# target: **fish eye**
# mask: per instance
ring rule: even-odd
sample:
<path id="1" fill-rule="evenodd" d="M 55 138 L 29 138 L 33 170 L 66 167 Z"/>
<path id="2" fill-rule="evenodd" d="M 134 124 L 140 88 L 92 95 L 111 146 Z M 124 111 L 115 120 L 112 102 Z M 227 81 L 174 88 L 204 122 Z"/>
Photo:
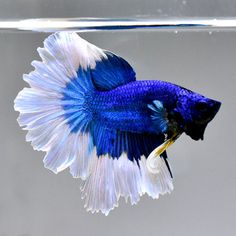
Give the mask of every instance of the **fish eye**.
<path id="1" fill-rule="evenodd" d="M 207 109 L 208 107 L 207 103 L 205 102 L 198 102 L 198 104 L 197 102 L 195 106 L 196 110 L 201 111 L 203 111 Z"/>

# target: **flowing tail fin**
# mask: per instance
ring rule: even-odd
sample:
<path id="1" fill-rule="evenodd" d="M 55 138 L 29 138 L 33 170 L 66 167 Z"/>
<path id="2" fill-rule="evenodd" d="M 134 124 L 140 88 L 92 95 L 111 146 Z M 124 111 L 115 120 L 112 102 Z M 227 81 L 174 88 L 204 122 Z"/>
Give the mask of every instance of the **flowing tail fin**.
<path id="1" fill-rule="evenodd" d="M 80 177 L 84 179 L 88 176 L 88 167 L 89 157 L 91 153 L 91 139 L 89 134 L 87 128 L 91 120 L 91 115 L 86 104 L 85 95 L 92 94 L 94 87 L 91 78 L 89 68 L 94 68 L 97 61 L 102 60 L 105 56 L 102 50 L 90 44 L 74 33 L 57 33 L 48 37 L 44 43 L 44 48 L 38 48 L 39 54 L 43 62 L 33 61 L 32 64 L 36 69 L 28 75 L 24 75 L 23 79 L 29 84 L 31 88 L 24 88 L 18 95 L 15 100 L 15 110 L 20 112 L 18 120 L 19 124 L 29 131 L 25 139 L 30 142 L 35 150 L 46 151 L 47 153 L 44 159 L 44 166 L 56 173 L 70 166 L 74 177 Z"/>

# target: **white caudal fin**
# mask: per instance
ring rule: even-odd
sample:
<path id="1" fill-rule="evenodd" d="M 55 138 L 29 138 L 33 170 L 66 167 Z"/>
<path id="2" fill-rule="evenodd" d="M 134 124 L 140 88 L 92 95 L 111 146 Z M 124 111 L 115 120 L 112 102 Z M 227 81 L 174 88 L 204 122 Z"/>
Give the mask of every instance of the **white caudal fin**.
<path id="1" fill-rule="evenodd" d="M 49 36 L 44 42 L 44 48 L 37 48 L 42 61 L 33 61 L 32 64 L 36 69 L 22 78 L 30 85 L 30 88 L 24 88 L 16 97 L 14 106 L 15 110 L 20 112 L 18 119 L 19 124 L 28 132 L 26 138 L 32 145 L 35 150 L 45 151 L 44 166 L 56 173 L 70 166 L 70 171 L 74 177 L 80 177 L 84 179 L 88 176 L 88 170 L 92 141 L 90 136 L 86 129 L 89 122 L 88 115 L 83 107 L 84 100 L 84 94 L 91 90 L 93 86 L 90 77 L 86 75 L 86 70 L 94 67 L 96 63 L 106 56 L 102 50 L 79 37 L 75 32 L 59 32 Z"/>

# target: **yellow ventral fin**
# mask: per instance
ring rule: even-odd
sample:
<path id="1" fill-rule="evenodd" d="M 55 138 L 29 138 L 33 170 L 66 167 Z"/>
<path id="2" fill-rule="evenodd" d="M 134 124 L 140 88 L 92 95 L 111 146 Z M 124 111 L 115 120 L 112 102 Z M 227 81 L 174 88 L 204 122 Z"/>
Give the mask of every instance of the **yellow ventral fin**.
<path id="1" fill-rule="evenodd" d="M 166 162 L 161 157 L 160 155 L 169 147 L 173 144 L 178 137 L 179 136 L 175 134 L 175 135 L 171 136 L 173 137 L 167 140 L 162 144 L 152 151 L 148 157 L 146 162 L 146 166 L 150 174 L 159 174 L 164 163 Z"/>

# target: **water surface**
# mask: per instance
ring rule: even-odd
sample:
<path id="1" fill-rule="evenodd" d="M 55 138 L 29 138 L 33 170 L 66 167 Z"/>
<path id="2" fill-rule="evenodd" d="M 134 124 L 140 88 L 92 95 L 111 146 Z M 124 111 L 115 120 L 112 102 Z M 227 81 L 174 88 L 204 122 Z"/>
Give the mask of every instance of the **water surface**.
<path id="1" fill-rule="evenodd" d="M 19 19 L 7 20 L 7 19 L 0 21 L 0 30 L 21 31 L 53 32 L 57 31 L 66 30 L 81 32 L 84 31 L 100 31 L 117 30 L 121 30 L 148 29 L 146 30 L 155 29 L 159 30 L 164 29 L 180 29 L 185 30 L 202 29 L 206 29 L 210 30 L 215 29 L 232 29 L 236 28 L 236 18 L 179 18 L 154 19 L 142 18 L 119 19 L 109 18 L 43 18 L 39 19 Z"/>

